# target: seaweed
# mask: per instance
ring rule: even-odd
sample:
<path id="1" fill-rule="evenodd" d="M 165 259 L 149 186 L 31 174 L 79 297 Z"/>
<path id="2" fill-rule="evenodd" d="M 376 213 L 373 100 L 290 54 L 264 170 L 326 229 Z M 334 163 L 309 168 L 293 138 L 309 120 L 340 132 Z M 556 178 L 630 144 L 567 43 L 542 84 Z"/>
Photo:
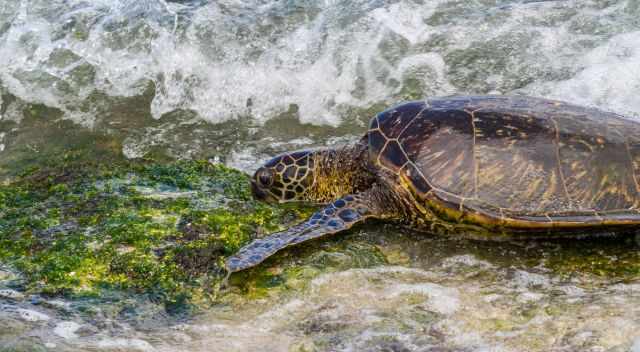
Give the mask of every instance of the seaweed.
<path id="1" fill-rule="evenodd" d="M 188 161 L 160 162 L 153 160 L 128 160 L 90 161 L 72 153 L 59 159 L 29 170 L 0 188 L 0 263 L 20 273 L 22 288 L 31 293 L 76 296 L 99 296 L 106 290 L 120 290 L 146 295 L 170 307 L 213 297 L 217 286 L 224 276 L 223 259 L 257 236 L 282 229 L 308 215 L 314 208 L 302 206 L 271 205 L 254 201 L 250 193 L 248 176 L 239 171 L 204 161 Z"/>

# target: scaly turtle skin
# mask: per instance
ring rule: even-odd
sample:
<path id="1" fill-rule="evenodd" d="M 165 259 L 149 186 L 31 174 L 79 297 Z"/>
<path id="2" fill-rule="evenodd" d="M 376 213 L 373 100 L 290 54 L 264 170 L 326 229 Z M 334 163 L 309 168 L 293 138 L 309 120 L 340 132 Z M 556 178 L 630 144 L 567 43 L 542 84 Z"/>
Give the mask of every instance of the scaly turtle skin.
<path id="1" fill-rule="evenodd" d="M 279 202 L 296 201 L 333 202 L 306 221 L 285 231 L 254 241 L 227 260 L 227 269 L 232 272 L 254 266 L 282 248 L 315 238 L 345 230 L 368 218 L 389 219 L 433 232 L 488 238 L 519 235 L 552 236 L 600 233 L 634 232 L 640 221 L 640 123 L 614 114 L 557 101 L 521 96 L 460 96 L 438 98 L 406 103 L 384 111 L 372 119 L 367 133 L 358 144 L 338 150 L 305 151 L 278 156 L 257 171 L 251 184 L 256 198 Z"/>

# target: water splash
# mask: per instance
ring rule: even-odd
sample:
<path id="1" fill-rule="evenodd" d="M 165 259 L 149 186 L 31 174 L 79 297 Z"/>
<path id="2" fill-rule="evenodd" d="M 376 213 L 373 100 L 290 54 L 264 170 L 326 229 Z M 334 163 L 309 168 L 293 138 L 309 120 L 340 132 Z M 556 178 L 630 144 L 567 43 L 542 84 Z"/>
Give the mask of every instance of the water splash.
<path id="1" fill-rule="evenodd" d="M 427 270 L 388 266 L 324 274 L 313 280 L 305 292 L 274 306 L 265 301 L 236 306 L 234 317 L 214 312 L 200 322 L 181 325 L 179 330 L 192 337 L 192 343 L 186 343 L 187 349 L 199 351 L 214 345 L 233 351 L 246 350 L 258 342 L 277 350 L 301 348 L 337 351 L 359 351 L 385 347 L 391 350 L 419 351 L 431 349 L 506 351 L 572 349 L 594 350 L 612 348 L 629 348 L 637 336 L 636 309 L 632 308 L 639 297 L 630 284 L 620 284 L 619 289 L 589 289 L 587 281 L 568 282 L 543 271 L 514 269 L 492 265 L 466 254 L 457 267 L 465 276 L 447 274 L 451 268 L 451 261 Z M 587 313 L 590 319 L 579 319 Z M 613 330 L 606 326 L 617 326 Z"/>
<path id="2" fill-rule="evenodd" d="M 296 106 L 301 122 L 336 125 L 349 118 L 349 109 L 456 92 L 522 92 L 556 97 L 627 113 L 639 113 L 634 91 L 640 83 L 640 77 L 633 63 L 637 60 L 640 32 L 634 32 L 638 10 L 633 1 L 602 2 L 594 1 L 537 2 L 503 1 L 469 4 L 448 0 L 426 2 L 361 0 L 317 3 L 211 1 L 182 2 L 117 0 L 56 2 L 7 0 L 0 9 L 0 82 L 9 92 L 25 101 L 41 103 L 64 110 L 66 117 L 89 127 L 103 117 L 96 107 L 95 91 L 114 96 L 141 95 L 149 83 L 154 87 L 149 112 L 156 119 L 177 110 L 190 110 L 206 121 L 219 122 L 247 115 L 263 122 Z"/>

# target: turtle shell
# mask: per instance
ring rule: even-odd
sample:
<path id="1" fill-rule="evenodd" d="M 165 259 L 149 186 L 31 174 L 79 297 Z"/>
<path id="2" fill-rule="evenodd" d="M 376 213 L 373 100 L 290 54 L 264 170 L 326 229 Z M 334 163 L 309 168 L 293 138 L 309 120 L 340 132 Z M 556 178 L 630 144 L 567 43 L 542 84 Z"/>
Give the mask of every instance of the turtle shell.
<path id="1" fill-rule="evenodd" d="M 640 225 L 640 123 L 618 115 L 562 102 L 522 96 L 455 96 L 406 103 L 384 111 L 372 119 L 368 133 L 370 160 L 372 164 L 398 176 L 397 180 L 411 191 L 417 201 L 424 202 L 442 217 L 459 222 L 518 229 L 580 228 L 607 225 Z"/>

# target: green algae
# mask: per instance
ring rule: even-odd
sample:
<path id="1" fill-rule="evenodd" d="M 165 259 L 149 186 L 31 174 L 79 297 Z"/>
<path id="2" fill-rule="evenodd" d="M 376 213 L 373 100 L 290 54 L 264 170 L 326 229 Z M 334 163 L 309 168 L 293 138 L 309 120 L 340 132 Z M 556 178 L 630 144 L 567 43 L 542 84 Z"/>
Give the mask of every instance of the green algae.
<path id="1" fill-rule="evenodd" d="M 545 266 L 563 277 L 571 277 L 589 275 L 605 279 L 614 279 L 624 282 L 637 281 L 640 277 L 640 244 L 635 242 L 633 236 L 625 236 L 621 238 L 612 238 L 577 240 L 573 244 L 565 243 L 557 250 L 547 252 L 544 259 Z"/>
<path id="2" fill-rule="evenodd" d="M 76 162 L 82 157 L 72 154 L 27 172 L 0 188 L 0 262 L 21 274 L 20 286 L 28 292 L 82 296 L 99 296 L 106 290 L 121 290 L 145 294 L 160 302 L 177 304 L 210 298 L 225 273 L 223 267 L 224 259 L 256 236 L 279 230 L 307 216 L 314 209 L 302 206 L 273 206 L 253 200 L 248 185 L 248 176 L 236 170 L 202 161 L 184 161 L 170 162 L 111 160 L 107 162 Z M 272 286 L 256 278 L 258 286 Z"/>

